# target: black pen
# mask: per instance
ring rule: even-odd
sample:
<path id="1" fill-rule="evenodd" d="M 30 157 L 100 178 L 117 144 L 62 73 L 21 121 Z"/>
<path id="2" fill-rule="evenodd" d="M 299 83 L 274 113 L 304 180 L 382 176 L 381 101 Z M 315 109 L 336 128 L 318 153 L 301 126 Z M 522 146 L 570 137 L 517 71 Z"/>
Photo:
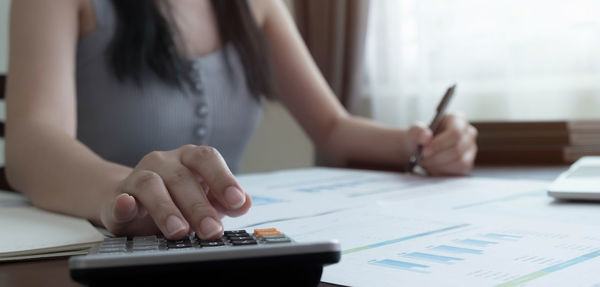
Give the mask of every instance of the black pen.
<path id="1" fill-rule="evenodd" d="M 430 130 L 435 134 L 445 114 L 448 105 L 454 93 L 457 84 L 455 84 L 448 88 L 445 94 L 438 105 L 436 110 L 436 114 L 429 126 Z M 422 149 L 423 149 L 421 145 L 419 145 L 415 154 L 410 158 L 408 167 L 408 171 L 412 172 L 419 162 L 422 156 Z"/>

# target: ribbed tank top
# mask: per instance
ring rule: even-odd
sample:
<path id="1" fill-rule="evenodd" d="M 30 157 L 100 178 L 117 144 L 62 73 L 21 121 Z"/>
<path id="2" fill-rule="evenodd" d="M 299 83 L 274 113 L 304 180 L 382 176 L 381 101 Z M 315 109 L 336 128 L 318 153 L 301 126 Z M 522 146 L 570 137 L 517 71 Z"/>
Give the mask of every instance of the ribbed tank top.
<path id="1" fill-rule="evenodd" d="M 134 167 L 145 154 L 157 150 L 171 150 L 186 144 L 202 145 L 215 147 L 222 155 L 232 171 L 237 173 L 245 149 L 262 116 L 261 103 L 253 97 L 248 87 L 239 56 L 232 44 L 225 44 L 220 50 L 198 58 L 189 59 L 190 63 L 189 76 L 194 80 L 182 89 L 163 83 L 147 66 L 143 70 L 141 87 L 132 81 L 120 82 L 114 75 L 106 59 L 107 48 L 115 32 L 116 16 L 110 0 L 93 0 L 98 27 L 78 40 L 76 75 L 77 109 L 77 138 L 106 160 Z"/>

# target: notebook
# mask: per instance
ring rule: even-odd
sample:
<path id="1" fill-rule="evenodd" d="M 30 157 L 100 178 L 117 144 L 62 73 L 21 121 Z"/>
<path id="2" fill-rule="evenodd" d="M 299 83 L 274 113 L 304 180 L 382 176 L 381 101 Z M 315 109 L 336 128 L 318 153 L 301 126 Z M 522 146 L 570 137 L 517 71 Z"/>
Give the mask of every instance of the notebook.
<path id="1" fill-rule="evenodd" d="M 0 262 L 40 258 L 67 256 L 87 253 L 89 247 L 103 240 L 104 236 L 86 220 L 42 210 L 32 206 L 24 196 L 12 192 L 0 191 L 0 225 L 2 229 L 0 237 Z"/>

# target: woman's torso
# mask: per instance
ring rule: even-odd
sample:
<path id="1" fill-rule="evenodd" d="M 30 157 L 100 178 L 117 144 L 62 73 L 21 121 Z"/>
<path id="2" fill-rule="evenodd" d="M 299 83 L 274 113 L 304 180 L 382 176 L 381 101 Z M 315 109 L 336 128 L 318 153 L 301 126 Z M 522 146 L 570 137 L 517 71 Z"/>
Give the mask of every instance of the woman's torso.
<path id="1" fill-rule="evenodd" d="M 228 43 L 216 51 L 191 59 L 189 74 L 193 81 L 179 89 L 162 82 L 148 67 L 144 67 L 142 78 L 143 85 L 139 86 L 132 81 L 122 82 L 117 80 L 106 60 L 106 48 L 113 37 L 116 21 L 111 1 L 105 0 L 92 0 L 97 26 L 79 40 L 77 52 L 77 138 L 105 159 L 133 167 L 146 154 L 155 150 L 170 150 L 186 144 L 191 144 L 212 146 L 218 149 L 232 170 L 237 172 L 245 148 L 261 117 L 260 102 L 254 98 L 248 88 L 240 59 L 234 47 Z"/>

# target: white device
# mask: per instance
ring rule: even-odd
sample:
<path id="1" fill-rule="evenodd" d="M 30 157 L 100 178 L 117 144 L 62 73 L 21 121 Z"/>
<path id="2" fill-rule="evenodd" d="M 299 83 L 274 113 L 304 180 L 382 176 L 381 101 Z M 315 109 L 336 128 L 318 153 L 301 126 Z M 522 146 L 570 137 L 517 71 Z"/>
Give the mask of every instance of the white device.
<path id="1" fill-rule="evenodd" d="M 586 156 L 573 163 L 569 169 L 558 177 L 548 188 L 548 194 L 553 197 L 558 199 L 579 200 L 596 200 L 600 201 L 600 156 Z"/>

